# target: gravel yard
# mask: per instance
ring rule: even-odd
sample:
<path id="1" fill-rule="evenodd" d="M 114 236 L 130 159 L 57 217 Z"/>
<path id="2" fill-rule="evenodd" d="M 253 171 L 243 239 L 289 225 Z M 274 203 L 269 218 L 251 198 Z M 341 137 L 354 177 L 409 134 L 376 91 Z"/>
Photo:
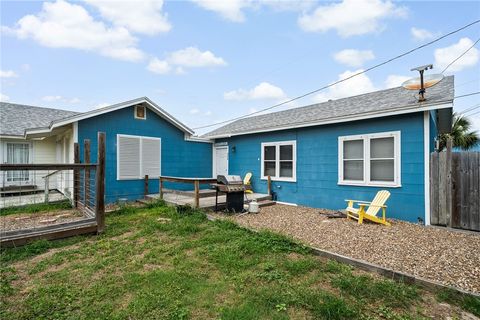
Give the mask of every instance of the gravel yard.
<path id="1" fill-rule="evenodd" d="M 392 269 L 464 289 L 473 292 L 480 293 L 480 234 L 467 233 L 450 231 L 439 228 L 427 227 L 396 220 L 390 220 L 393 226 L 387 227 L 367 222 L 359 226 L 356 221 L 343 218 L 328 219 L 324 213 L 333 213 L 327 210 L 281 205 L 277 205 L 262 208 L 260 214 L 250 214 L 231 217 L 241 225 L 255 229 L 268 229 L 280 232 L 291 236 L 314 247 L 383 266 Z"/>

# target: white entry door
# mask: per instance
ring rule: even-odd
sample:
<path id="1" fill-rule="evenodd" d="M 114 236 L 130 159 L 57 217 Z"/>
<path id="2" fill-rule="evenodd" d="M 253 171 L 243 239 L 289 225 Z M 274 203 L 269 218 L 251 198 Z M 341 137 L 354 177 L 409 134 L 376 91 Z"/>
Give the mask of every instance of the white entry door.
<path id="1" fill-rule="evenodd" d="M 219 147 L 215 147 L 215 177 L 219 175 L 228 175 L 228 146 L 223 146 Z"/>

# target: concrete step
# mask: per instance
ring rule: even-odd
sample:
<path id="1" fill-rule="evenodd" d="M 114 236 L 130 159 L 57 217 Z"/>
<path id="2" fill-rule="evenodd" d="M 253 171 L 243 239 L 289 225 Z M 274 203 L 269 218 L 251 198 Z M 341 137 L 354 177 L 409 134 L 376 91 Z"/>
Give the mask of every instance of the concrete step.
<path id="1" fill-rule="evenodd" d="M 263 201 L 258 201 L 258 203 L 259 207 L 263 207 L 272 206 L 276 204 L 276 202 L 271 200 L 261 200 Z"/>

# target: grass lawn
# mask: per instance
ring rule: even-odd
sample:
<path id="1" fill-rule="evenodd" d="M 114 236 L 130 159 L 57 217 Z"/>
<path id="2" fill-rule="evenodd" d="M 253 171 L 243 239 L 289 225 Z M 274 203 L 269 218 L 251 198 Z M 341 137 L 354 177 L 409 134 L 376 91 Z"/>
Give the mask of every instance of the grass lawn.
<path id="1" fill-rule="evenodd" d="M 0 216 L 4 216 L 21 213 L 30 213 L 49 212 L 59 210 L 71 209 L 73 207 L 67 199 L 66 201 L 62 201 L 54 203 L 41 203 L 22 206 L 16 207 L 12 207 L 4 208 L 0 209 Z"/>
<path id="2" fill-rule="evenodd" d="M 159 204 L 140 209 L 126 207 L 108 215 L 106 232 L 99 236 L 85 236 L 56 241 L 40 241 L 21 248 L 6 249 L 1 252 L 0 319 L 306 319 L 421 319 L 428 317 L 460 316 L 463 309 L 480 316 L 480 299 L 464 298 L 450 292 L 443 292 L 436 295 L 415 287 L 398 283 L 352 269 L 348 266 L 316 257 L 305 247 L 285 237 L 268 232 L 254 233 L 229 222 L 223 221 L 209 222 L 202 212 L 186 210 L 178 214 L 174 208 Z"/>

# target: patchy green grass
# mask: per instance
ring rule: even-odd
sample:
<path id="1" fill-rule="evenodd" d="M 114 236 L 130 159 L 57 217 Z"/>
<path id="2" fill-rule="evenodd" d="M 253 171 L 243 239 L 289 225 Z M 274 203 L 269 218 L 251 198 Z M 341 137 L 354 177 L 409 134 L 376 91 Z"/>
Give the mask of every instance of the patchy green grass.
<path id="1" fill-rule="evenodd" d="M 373 276 L 336 262 L 315 257 L 308 248 L 286 237 L 270 232 L 255 233 L 228 221 L 209 222 L 203 213 L 184 207 L 177 210 L 158 202 L 141 209 L 125 206 L 107 216 L 107 230 L 103 235 L 76 237 L 58 241 L 39 241 L 23 247 L 3 250 L 1 254 L 0 277 L 0 319 L 291 319 L 421 319 L 434 315 L 439 302 L 430 294 L 414 287 Z M 474 313 L 476 302 L 459 300 L 455 295 L 442 300 L 462 307 Z M 459 307 L 452 307 L 455 312 L 460 312 Z"/>
<path id="2" fill-rule="evenodd" d="M 5 216 L 13 214 L 24 213 L 37 213 L 41 212 L 52 211 L 63 210 L 72 208 L 70 201 L 60 201 L 62 202 L 50 203 L 41 203 L 22 206 L 16 207 L 4 208 L 0 209 L 0 216 Z"/>

